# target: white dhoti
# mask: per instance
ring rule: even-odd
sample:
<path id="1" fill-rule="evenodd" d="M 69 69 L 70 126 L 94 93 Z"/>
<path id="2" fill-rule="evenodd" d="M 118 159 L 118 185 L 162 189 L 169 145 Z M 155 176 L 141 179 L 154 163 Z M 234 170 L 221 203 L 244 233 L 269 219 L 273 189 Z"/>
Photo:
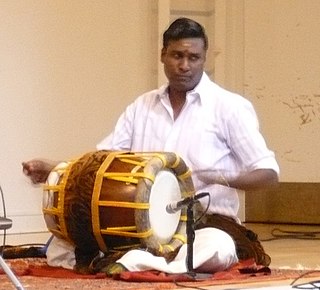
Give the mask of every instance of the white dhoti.
<path id="1" fill-rule="evenodd" d="M 228 269 L 234 264 L 238 262 L 234 241 L 228 234 L 218 229 L 212 228 L 204 228 L 195 231 L 195 239 L 193 245 L 193 269 L 198 272 L 211 273 Z M 167 263 L 164 257 L 155 256 L 147 251 L 141 250 L 133 250 L 129 251 L 117 261 L 130 271 L 158 270 L 167 273 L 184 273 L 188 271 L 186 261 L 188 251 L 188 244 L 183 244 L 174 260 L 169 263 Z M 48 247 L 47 252 L 47 261 L 50 266 L 63 267 L 71 270 L 75 264 L 75 260 L 74 247 L 66 241 L 56 238 L 54 238 Z"/>
<path id="2" fill-rule="evenodd" d="M 193 269 L 199 272 L 211 273 L 228 269 L 234 264 L 238 262 L 234 241 L 228 234 L 218 229 L 212 228 L 203 228 L 203 229 L 195 231 L 195 238 L 193 246 Z M 183 244 L 174 260 L 169 263 L 166 262 L 165 258 L 152 255 L 152 254 L 146 251 L 138 250 L 134 250 L 130 251 L 117 261 L 127 268 L 130 271 L 158 270 L 167 273 L 183 273 L 187 272 L 186 257 L 187 259 L 187 244 Z"/>
<path id="3" fill-rule="evenodd" d="M 47 258 L 47 264 L 54 267 L 62 267 L 68 269 L 73 269 L 74 266 L 76 262 L 75 260 L 75 256 L 74 247 L 72 244 L 65 240 L 57 238 L 58 237 L 53 237 L 52 241 L 49 244 L 47 248 L 46 254 Z"/>

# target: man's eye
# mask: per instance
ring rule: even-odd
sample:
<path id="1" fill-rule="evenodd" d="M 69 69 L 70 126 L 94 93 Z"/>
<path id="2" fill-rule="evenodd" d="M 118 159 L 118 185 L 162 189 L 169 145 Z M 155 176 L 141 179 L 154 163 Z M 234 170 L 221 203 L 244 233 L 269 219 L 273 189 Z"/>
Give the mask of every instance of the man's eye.
<path id="1" fill-rule="evenodd" d="M 199 58 L 199 56 L 191 56 L 189 59 L 192 61 L 197 61 Z"/>

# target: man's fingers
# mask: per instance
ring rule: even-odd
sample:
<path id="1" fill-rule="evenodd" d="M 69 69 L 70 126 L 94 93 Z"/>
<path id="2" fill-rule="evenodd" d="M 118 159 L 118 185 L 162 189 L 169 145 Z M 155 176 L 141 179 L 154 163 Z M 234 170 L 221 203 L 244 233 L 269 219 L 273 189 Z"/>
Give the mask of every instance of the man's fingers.
<path id="1" fill-rule="evenodd" d="M 23 169 L 23 173 L 28 176 L 30 175 L 30 171 L 28 169 L 24 168 Z"/>

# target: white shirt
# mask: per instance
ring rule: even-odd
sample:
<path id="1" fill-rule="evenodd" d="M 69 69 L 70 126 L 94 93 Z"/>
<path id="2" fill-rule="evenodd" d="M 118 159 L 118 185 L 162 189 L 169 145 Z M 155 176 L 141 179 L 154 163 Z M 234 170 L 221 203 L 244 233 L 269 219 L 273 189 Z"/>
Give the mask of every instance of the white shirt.
<path id="1" fill-rule="evenodd" d="M 169 99 L 166 85 L 142 95 L 129 105 L 119 119 L 113 132 L 97 145 L 97 150 L 125 150 L 142 152 L 174 152 L 180 155 L 193 172 L 193 181 L 197 192 L 210 192 L 211 199 L 209 209 L 209 214 L 214 212 L 231 216 L 236 216 L 239 208 L 239 203 L 237 191 L 226 186 L 212 184 L 212 177 L 235 177 L 242 172 L 265 168 L 272 169 L 279 173 L 279 168 L 272 151 L 267 148 L 265 140 L 259 131 L 259 125 L 255 111 L 251 103 L 241 96 L 230 92 L 220 87 L 210 80 L 204 72 L 201 80 L 194 90 L 188 92 L 185 104 L 176 120 L 173 117 L 173 111 Z M 200 200 L 206 209 L 207 198 Z M 211 177 L 211 183 L 207 178 Z"/>

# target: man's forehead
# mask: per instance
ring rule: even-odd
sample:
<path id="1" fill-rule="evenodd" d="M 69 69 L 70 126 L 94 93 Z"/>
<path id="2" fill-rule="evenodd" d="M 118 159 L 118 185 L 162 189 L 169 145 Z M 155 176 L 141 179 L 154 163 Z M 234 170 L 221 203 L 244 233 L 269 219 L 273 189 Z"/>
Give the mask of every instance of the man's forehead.
<path id="1" fill-rule="evenodd" d="M 202 49 L 200 50 L 204 49 L 204 44 L 203 39 L 199 38 L 182 38 L 184 39 L 175 40 L 171 40 L 168 44 L 168 49 L 174 49 L 172 50 L 180 49 L 178 50 L 191 49 L 195 49 L 197 50 Z"/>

